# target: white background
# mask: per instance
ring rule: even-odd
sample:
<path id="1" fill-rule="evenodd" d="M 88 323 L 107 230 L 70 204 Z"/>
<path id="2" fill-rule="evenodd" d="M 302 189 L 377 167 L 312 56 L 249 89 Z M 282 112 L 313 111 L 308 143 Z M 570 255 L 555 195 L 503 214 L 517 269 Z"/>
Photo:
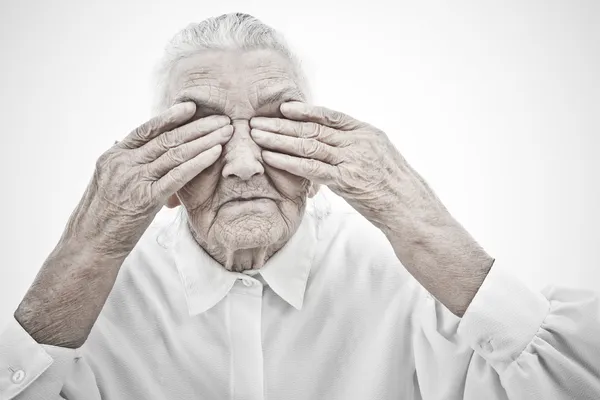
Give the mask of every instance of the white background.
<path id="1" fill-rule="evenodd" d="M 88 183 L 98 155 L 150 117 L 150 72 L 168 39 L 187 24 L 235 10 L 250 13 L 283 32 L 304 61 L 315 95 L 315 102 L 364 120 L 386 131 L 403 154 L 428 181 L 453 214 L 500 263 L 536 289 L 552 284 L 600 290 L 600 262 L 597 257 L 600 195 L 600 1 L 455 1 L 451 2 L 383 1 L 208 1 L 41 1 L 3 2 L 0 8 L 0 103 L 2 150 L 2 259 L 0 263 L 0 323 L 10 318 L 43 261 L 56 244 L 67 220 Z"/>

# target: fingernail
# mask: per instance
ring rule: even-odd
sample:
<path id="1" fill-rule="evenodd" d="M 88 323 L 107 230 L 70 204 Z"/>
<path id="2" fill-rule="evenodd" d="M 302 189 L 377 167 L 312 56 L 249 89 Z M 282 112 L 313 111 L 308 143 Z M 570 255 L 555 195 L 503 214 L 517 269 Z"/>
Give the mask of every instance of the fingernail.
<path id="1" fill-rule="evenodd" d="M 290 111 L 294 109 L 298 110 L 302 109 L 303 103 L 297 101 L 293 101 L 291 102 L 287 102 L 282 104 L 281 107 L 281 111 Z"/>
<path id="2" fill-rule="evenodd" d="M 217 120 L 219 124 L 225 125 L 230 123 L 230 121 L 229 117 L 225 116 L 217 116 Z"/>
<path id="3" fill-rule="evenodd" d="M 260 125 L 262 121 L 263 123 L 263 118 L 261 117 L 253 117 L 250 121 L 250 126 L 253 127 L 257 125 Z"/>
<path id="4" fill-rule="evenodd" d="M 195 105 L 193 102 L 187 101 L 185 102 L 179 103 L 185 113 L 191 112 L 195 110 Z"/>
<path id="5" fill-rule="evenodd" d="M 223 129 L 223 134 L 225 137 L 229 137 L 232 136 L 234 130 L 232 125 L 227 125 L 221 129 Z"/>
<path id="6" fill-rule="evenodd" d="M 261 131 L 257 129 L 252 129 L 251 132 L 252 137 L 259 138 L 264 138 L 264 132 Z"/>

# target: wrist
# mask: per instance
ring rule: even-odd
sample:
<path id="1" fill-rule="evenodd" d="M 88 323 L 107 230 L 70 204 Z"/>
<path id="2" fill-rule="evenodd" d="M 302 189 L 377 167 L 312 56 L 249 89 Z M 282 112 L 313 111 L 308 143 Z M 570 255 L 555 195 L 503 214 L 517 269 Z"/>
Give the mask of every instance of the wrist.
<path id="1" fill-rule="evenodd" d="M 147 217 L 130 215 L 126 216 L 121 214 L 105 201 L 97 196 L 93 196 L 88 199 L 84 198 L 70 217 L 60 241 L 58 248 L 63 249 L 77 249 L 91 257 L 96 256 L 102 258 L 124 259 L 134 247 L 152 219 Z"/>
<path id="2" fill-rule="evenodd" d="M 462 316 L 489 272 L 493 259 L 458 222 L 451 218 L 441 215 L 437 218 L 429 218 L 425 219 L 415 218 L 402 225 L 388 226 L 384 231 L 396 254 L 403 265 L 424 288 L 441 302 L 452 312 L 458 316 Z"/>

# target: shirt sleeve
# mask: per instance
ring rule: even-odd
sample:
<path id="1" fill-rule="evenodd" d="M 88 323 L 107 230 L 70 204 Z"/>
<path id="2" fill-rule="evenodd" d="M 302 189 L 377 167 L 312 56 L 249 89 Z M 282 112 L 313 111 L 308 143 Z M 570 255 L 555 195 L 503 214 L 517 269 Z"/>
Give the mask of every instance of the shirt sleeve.
<path id="1" fill-rule="evenodd" d="M 455 348 L 468 347 L 473 353 L 462 366 L 454 364 L 454 368 L 464 368 L 462 387 L 463 399 L 554 399 L 600 399 L 600 312 L 598 295 L 590 291 L 549 287 L 540 292 L 534 291 L 502 269 L 501 264 L 495 263 L 463 317 L 458 318 L 440 304 L 429 307 L 433 310 L 437 336 L 455 344 Z M 447 329 L 456 320 L 456 329 Z"/>
<path id="2" fill-rule="evenodd" d="M 13 317 L 8 322 L 4 329 L 0 334 L 0 400 L 21 399 L 25 400 L 44 399 L 66 399 L 70 400 L 89 399 L 100 399 L 98 389 L 94 384 L 93 373 L 79 354 L 79 350 L 47 345 L 42 345 L 36 342 Z M 72 391 L 80 395 L 70 396 L 63 393 L 63 385 L 71 374 L 78 374 L 84 387 L 78 386 Z"/>

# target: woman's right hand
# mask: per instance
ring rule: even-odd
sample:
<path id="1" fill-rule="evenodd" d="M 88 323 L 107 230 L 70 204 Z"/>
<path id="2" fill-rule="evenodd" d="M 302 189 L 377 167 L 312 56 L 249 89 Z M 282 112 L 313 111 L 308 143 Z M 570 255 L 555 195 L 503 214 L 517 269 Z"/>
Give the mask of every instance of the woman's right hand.
<path id="1" fill-rule="evenodd" d="M 23 328 L 39 343 L 72 348 L 78 348 L 85 342 L 113 286 L 123 262 L 169 197 L 218 159 L 223 146 L 232 135 L 233 128 L 227 116 L 211 116 L 187 123 L 196 111 L 194 103 L 180 103 L 135 129 L 130 134 L 99 157 L 92 179 L 69 221 L 57 246 L 45 261 L 14 315 Z"/>
<path id="2" fill-rule="evenodd" d="M 233 129 L 229 117 L 213 115 L 185 124 L 195 113 L 195 104 L 191 102 L 177 104 L 162 114 L 141 125 L 99 157 L 92 179 L 80 206 L 87 208 L 87 216 L 80 221 L 70 221 L 74 234 L 82 236 L 103 250 L 120 253 L 131 251 L 152 220 L 170 196 L 217 160 L 222 151 L 222 146 L 232 137 Z"/>

